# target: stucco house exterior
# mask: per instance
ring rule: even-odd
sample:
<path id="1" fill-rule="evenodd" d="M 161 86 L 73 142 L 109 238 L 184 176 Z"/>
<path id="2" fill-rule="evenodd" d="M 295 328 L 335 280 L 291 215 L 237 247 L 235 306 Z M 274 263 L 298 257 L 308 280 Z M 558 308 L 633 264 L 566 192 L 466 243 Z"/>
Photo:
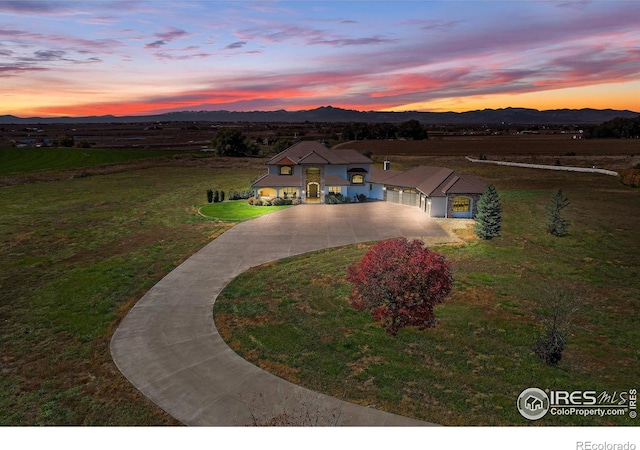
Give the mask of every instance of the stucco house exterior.
<path id="1" fill-rule="evenodd" d="M 255 180 L 252 185 L 256 198 L 271 198 L 298 199 L 303 203 L 324 203 L 327 196 L 339 194 L 352 198 L 362 194 L 371 199 L 381 200 L 419 207 L 431 217 L 475 217 L 478 199 L 487 185 L 475 177 L 458 173 L 446 168 L 426 166 L 415 167 L 405 172 L 389 170 L 389 165 L 386 161 L 383 168 L 373 167 L 374 163 L 371 159 L 354 150 L 348 149 L 331 149 L 318 142 L 304 141 L 297 143 L 267 161 L 267 173 Z"/>

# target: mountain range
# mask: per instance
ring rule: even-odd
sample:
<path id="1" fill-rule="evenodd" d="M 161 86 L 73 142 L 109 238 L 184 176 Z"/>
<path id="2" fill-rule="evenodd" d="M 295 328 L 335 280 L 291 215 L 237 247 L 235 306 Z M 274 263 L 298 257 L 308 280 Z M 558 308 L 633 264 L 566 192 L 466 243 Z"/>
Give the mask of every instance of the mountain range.
<path id="1" fill-rule="evenodd" d="M 463 112 L 420 112 L 416 111 L 396 112 L 361 111 L 324 106 L 315 109 L 295 111 L 278 110 L 274 111 L 254 111 L 236 112 L 223 110 L 217 111 L 187 111 L 139 116 L 116 116 L 110 115 L 98 116 L 45 118 L 37 117 L 22 118 L 11 115 L 0 116 L 0 124 L 97 123 L 188 122 L 274 122 L 289 123 L 316 122 L 336 122 L 399 123 L 411 120 L 417 120 L 426 125 L 495 125 L 499 124 L 540 125 L 599 124 L 618 117 L 637 117 L 640 113 L 627 110 L 597 109 L 570 109 L 542 110 L 523 108 L 488 109 Z"/>

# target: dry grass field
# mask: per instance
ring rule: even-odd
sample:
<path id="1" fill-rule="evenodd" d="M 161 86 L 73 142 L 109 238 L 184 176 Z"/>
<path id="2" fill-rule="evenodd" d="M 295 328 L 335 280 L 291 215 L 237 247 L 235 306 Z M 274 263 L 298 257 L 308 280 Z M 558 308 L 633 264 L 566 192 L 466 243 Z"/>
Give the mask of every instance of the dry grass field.
<path id="1" fill-rule="evenodd" d="M 640 141 L 632 139 L 573 139 L 571 134 L 533 136 L 529 135 L 515 136 L 464 136 L 437 138 L 421 141 L 406 141 L 399 140 L 389 141 L 379 140 L 353 141 L 339 144 L 337 148 L 352 148 L 362 152 L 372 152 L 374 160 L 380 161 L 389 156 L 394 170 L 394 162 L 399 164 L 398 171 L 406 164 L 411 165 L 412 158 L 418 158 L 422 161 L 431 161 L 428 165 L 439 165 L 443 162 L 453 161 L 451 165 L 459 166 L 465 156 L 479 157 L 483 154 L 487 159 L 553 165 L 559 162 L 564 166 L 596 167 L 614 170 L 633 167 L 640 162 Z"/>

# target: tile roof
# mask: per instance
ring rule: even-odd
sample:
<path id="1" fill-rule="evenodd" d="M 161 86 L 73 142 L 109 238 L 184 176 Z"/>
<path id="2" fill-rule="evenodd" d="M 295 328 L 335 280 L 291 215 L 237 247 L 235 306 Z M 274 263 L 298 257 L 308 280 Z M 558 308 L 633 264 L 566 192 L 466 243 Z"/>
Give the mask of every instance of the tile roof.
<path id="1" fill-rule="evenodd" d="M 351 185 L 349 181 L 339 176 L 335 175 L 325 175 L 325 185 L 328 186 L 347 186 Z"/>
<path id="2" fill-rule="evenodd" d="M 371 159 L 352 149 L 331 149 L 318 142 L 312 141 L 302 141 L 297 143 L 270 159 L 266 164 L 268 165 L 277 164 L 285 158 L 287 158 L 295 164 L 370 164 L 374 162 Z"/>
<path id="3" fill-rule="evenodd" d="M 485 183 L 472 176 L 457 173 L 452 170 L 447 168 L 428 166 L 417 166 L 405 172 L 393 171 L 389 170 L 387 171 L 377 168 L 372 168 L 369 180 L 372 182 L 401 187 L 414 188 L 429 196 L 443 196 L 447 194 L 465 193 L 467 194 L 478 193 L 482 193 L 486 187 Z"/>
<path id="4" fill-rule="evenodd" d="M 301 175 L 286 175 L 266 174 L 255 181 L 252 185 L 254 187 L 302 187 Z"/>

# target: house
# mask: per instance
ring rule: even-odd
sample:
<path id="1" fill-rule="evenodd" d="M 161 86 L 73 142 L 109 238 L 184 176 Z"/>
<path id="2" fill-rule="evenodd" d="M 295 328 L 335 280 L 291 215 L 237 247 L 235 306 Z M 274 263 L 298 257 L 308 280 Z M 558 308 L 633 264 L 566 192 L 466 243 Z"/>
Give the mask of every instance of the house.
<path id="1" fill-rule="evenodd" d="M 542 400 L 532 395 L 525 400 L 525 406 L 531 411 L 537 411 L 543 409 L 544 407 Z"/>
<path id="2" fill-rule="evenodd" d="M 327 196 L 340 194 L 350 198 L 364 194 L 368 199 L 375 199 L 419 207 L 431 217 L 474 217 L 477 209 L 476 203 L 486 187 L 485 183 L 472 176 L 461 174 L 447 168 L 424 166 L 415 167 L 405 172 L 389 170 L 389 164 L 387 160 L 382 168 L 373 167 L 374 161 L 352 149 L 331 149 L 320 143 L 303 141 L 295 144 L 267 161 L 267 172 L 252 183 L 256 198 L 277 197 L 288 199 L 298 199 L 303 203 L 324 203 Z"/>

